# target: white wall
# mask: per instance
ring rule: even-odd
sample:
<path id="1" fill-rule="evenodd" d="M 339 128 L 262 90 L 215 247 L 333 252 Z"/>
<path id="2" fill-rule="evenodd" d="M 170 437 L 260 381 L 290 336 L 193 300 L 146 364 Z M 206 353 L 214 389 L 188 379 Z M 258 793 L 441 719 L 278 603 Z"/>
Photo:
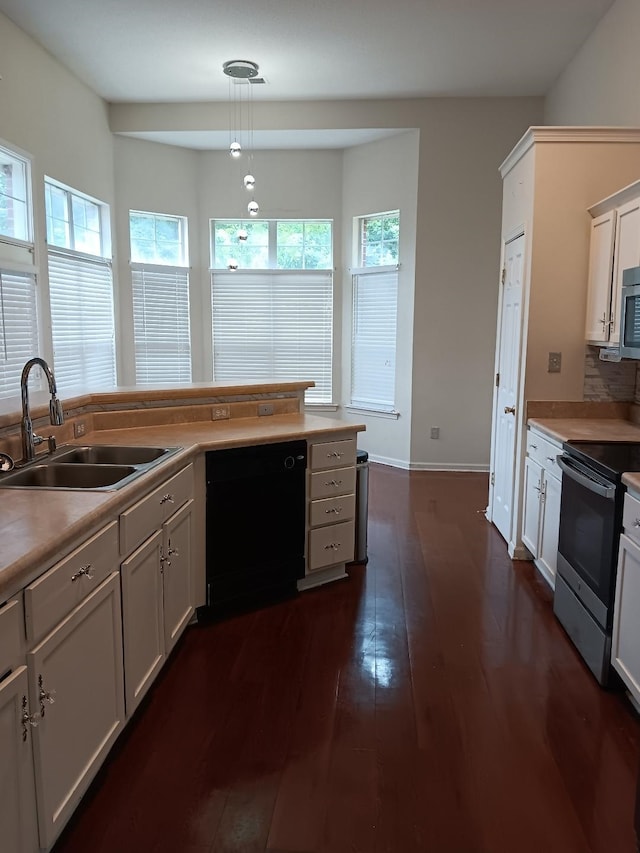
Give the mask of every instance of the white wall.
<path id="1" fill-rule="evenodd" d="M 44 175 L 51 177 L 111 205 L 113 227 L 114 180 L 113 169 L 113 137 L 108 126 L 106 105 L 100 98 L 4 16 L 0 16 L 0 138 L 32 156 L 32 177 L 34 197 L 34 224 L 37 259 L 40 264 L 39 289 L 42 342 L 42 353 L 46 359 L 52 360 L 51 338 L 48 303 L 48 281 L 46 265 L 44 194 Z"/>
<path id="2" fill-rule="evenodd" d="M 545 120 L 546 124 L 565 125 L 640 126 L 640 98 L 638 92 L 638 82 L 640 78 L 640 3 L 636 0 L 616 0 L 585 43 L 557 80 L 547 97 L 545 105 Z"/>
<path id="3" fill-rule="evenodd" d="M 374 459 L 407 466 L 410 458 L 413 365 L 412 360 L 413 338 L 418 159 L 420 135 L 418 131 L 409 131 L 388 139 L 349 149 L 344 154 L 343 207 L 343 239 L 345 250 L 343 257 L 345 284 L 342 308 L 343 324 L 343 352 L 349 353 L 352 321 L 352 291 L 349 271 L 353 264 L 353 217 L 398 209 L 400 213 L 400 239 L 396 368 L 396 408 L 401 416 L 397 419 L 359 413 L 350 413 L 343 408 L 339 415 L 354 422 L 366 423 L 368 431 L 359 437 L 359 446 L 369 452 Z M 350 400 L 350 358 L 345 358 L 342 365 L 342 405 L 347 406 Z"/>

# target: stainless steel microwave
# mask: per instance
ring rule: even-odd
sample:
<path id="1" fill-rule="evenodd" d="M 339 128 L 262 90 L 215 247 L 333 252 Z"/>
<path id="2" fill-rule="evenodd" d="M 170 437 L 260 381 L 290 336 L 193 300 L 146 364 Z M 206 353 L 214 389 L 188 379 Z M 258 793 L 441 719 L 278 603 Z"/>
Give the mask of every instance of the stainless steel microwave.
<path id="1" fill-rule="evenodd" d="M 620 324 L 620 356 L 628 358 L 640 359 L 640 266 L 623 270 Z"/>

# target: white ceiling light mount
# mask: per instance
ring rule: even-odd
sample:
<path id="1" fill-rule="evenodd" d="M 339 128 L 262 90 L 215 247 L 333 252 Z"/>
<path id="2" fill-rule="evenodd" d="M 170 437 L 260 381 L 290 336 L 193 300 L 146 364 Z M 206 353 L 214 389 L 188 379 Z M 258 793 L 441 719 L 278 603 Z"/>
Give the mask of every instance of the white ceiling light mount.
<path id="1" fill-rule="evenodd" d="M 258 64 L 252 61 L 246 60 L 231 60 L 223 63 L 223 73 L 229 77 L 244 80 L 258 76 L 259 68 Z"/>

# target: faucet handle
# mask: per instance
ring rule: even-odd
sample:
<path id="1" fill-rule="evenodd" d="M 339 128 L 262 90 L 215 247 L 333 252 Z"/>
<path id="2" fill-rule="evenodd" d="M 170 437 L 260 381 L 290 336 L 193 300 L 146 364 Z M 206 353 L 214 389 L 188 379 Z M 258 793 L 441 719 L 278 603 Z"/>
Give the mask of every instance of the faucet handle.
<path id="1" fill-rule="evenodd" d="M 49 405 L 50 413 L 50 421 L 52 425 L 58 426 L 64 424 L 64 416 L 62 404 L 55 394 L 52 394 Z"/>

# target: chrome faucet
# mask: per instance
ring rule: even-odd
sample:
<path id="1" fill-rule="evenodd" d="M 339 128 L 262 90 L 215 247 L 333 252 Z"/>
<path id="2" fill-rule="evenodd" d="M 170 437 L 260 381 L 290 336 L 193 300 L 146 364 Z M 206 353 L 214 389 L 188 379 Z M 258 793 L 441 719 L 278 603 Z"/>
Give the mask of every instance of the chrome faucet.
<path id="1" fill-rule="evenodd" d="M 21 431 L 23 463 L 33 460 L 35 455 L 35 446 L 44 441 L 43 437 L 34 434 L 30 413 L 28 393 L 28 379 L 31 369 L 37 365 L 41 367 L 47 378 L 51 399 L 49 404 L 50 420 L 51 424 L 57 426 L 63 424 L 64 418 L 62 405 L 56 395 L 57 390 L 54 375 L 46 361 L 38 357 L 34 357 L 27 361 L 22 371 L 21 380 L 21 390 L 22 408 Z"/>

